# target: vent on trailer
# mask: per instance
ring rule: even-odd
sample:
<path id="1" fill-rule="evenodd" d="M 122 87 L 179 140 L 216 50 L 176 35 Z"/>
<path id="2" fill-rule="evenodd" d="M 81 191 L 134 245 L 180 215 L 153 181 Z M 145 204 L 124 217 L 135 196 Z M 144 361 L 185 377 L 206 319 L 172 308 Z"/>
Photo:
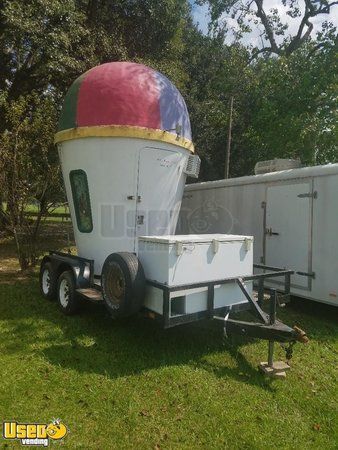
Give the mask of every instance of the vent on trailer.
<path id="1" fill-rule="evenodd" d="M 293 169 L 301 167 L 301 161 L 298 159 L 278 159 L 276 158 L 272 160 L 263 161 L 256 163 L 254 171 L 255 175 L 262 174 L 279 171 Z"/>
<path id="2" fill-rule="evenodd" d="M 190 177 L 197 178 L 198 178 L 200 170 L 201 161 L 199 157 L 196 155 L 190 155 L 189 157 L 188 155 L 186 166 L 184 170 L 185 174 Z"/>

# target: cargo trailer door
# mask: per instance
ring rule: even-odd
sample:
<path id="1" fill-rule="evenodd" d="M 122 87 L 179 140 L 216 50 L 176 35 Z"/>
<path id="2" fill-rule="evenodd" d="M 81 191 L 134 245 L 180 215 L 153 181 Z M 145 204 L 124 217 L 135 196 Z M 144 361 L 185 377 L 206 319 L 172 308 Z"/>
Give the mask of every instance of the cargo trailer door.
<path id="1" fill-rule="evenodd" d="M 312 237 L 312 207 L 313 195 L 312 182 L 274 185 L 267 187 L 266 198 L 266 211 L 265 246 L 265 264 L 270 266 L 283 267 L 296 271 L 292 278 L 292 285 L 299 288 L 309 290 L 311 289 L 311 267 L 312 263 L 311 259 Z"/>

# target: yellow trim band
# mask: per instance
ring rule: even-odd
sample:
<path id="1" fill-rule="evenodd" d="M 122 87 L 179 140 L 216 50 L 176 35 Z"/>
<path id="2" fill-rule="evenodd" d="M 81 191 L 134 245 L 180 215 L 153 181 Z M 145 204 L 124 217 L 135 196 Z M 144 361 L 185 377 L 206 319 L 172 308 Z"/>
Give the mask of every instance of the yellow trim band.
<path id="1" fill-rule="evenodd" d="M 177 137 L 173 134 L 169 132 L 161 130 L 134 126 L 124 126 L 113 125 L 109 126 L 96 126 L 73 128 L 61 131 L 55 134 L 54 143 L 59 143 L 68 140 L 89 137 L 122 137 L 146 139 L 164 142 L 183 147 L 192 152 L 194 152 L 194 144 L 189 140 L 182 137 Z"/>

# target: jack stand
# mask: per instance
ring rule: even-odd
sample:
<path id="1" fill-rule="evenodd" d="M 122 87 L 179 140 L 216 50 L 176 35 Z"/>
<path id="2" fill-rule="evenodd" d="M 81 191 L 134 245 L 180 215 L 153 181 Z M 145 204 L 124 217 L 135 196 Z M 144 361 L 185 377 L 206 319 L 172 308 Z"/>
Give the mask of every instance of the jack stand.
<path id="1" fill-rule="evenodd" d="M 276 378 L 286 378 L 286 370 L 290 370 L 290 366 L 286 363 L 282 361 L 273 361 L 274 341 L 270 340 L 268 346 L 268 362 L 261 362 L 259 365 L 259 369 L 266 375 Z M 270 316 L 269 320 L 271 325 L 275 324 L 276 320 L 276 314 L 277 294 L 276 290 L 272 289 L 270 297 Z"/>

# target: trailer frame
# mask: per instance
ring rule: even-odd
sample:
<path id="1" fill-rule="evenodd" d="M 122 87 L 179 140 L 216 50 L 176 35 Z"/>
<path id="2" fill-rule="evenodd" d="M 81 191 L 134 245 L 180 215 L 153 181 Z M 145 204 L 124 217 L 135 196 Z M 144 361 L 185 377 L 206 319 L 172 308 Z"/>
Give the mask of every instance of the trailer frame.
<path id="1" fill-rule="evenodd" d="M 255 314 L 263 323 L 268 324 L 268 315 L 260 308 L 263 304 L 265 287 L 264 286 L 264 280 L 277 277 L 284 277 L 284 288 L 283 301 L 288 300 L 290 295 L 291 277 L 293 271 L 280 268 L 265 266 L 261 264 L 253 264 L 255 269 L 270 270 L 263 273 L 240 277 L 227 278 L 204 282 L 173 286 L 169 286 L 155 281 L 147 280 L 147 284 L 161 290 L 163 294 L 163 315 L 155 314 L 162 322 L 164 328 L 170 328 L 174 326 L 193 322 L 218 316 L 226 315 L 231 307 L 231 312 L 239 311 L 252 310 Z M 189 314 L 178 315 L 170 317 L 170 293 L 177 291 L 198 288 L 207 287 L 207 310 Z M 247 300 L 247 303 L 242 303 L 235 305 L 218 308 L 214 308 L 214 292 L 215 286 L 228 283 L 237 283 Z M 256 302 L 247 290 L 244 283 L 246 281 L 258 281 L 258 299 Z"/>

